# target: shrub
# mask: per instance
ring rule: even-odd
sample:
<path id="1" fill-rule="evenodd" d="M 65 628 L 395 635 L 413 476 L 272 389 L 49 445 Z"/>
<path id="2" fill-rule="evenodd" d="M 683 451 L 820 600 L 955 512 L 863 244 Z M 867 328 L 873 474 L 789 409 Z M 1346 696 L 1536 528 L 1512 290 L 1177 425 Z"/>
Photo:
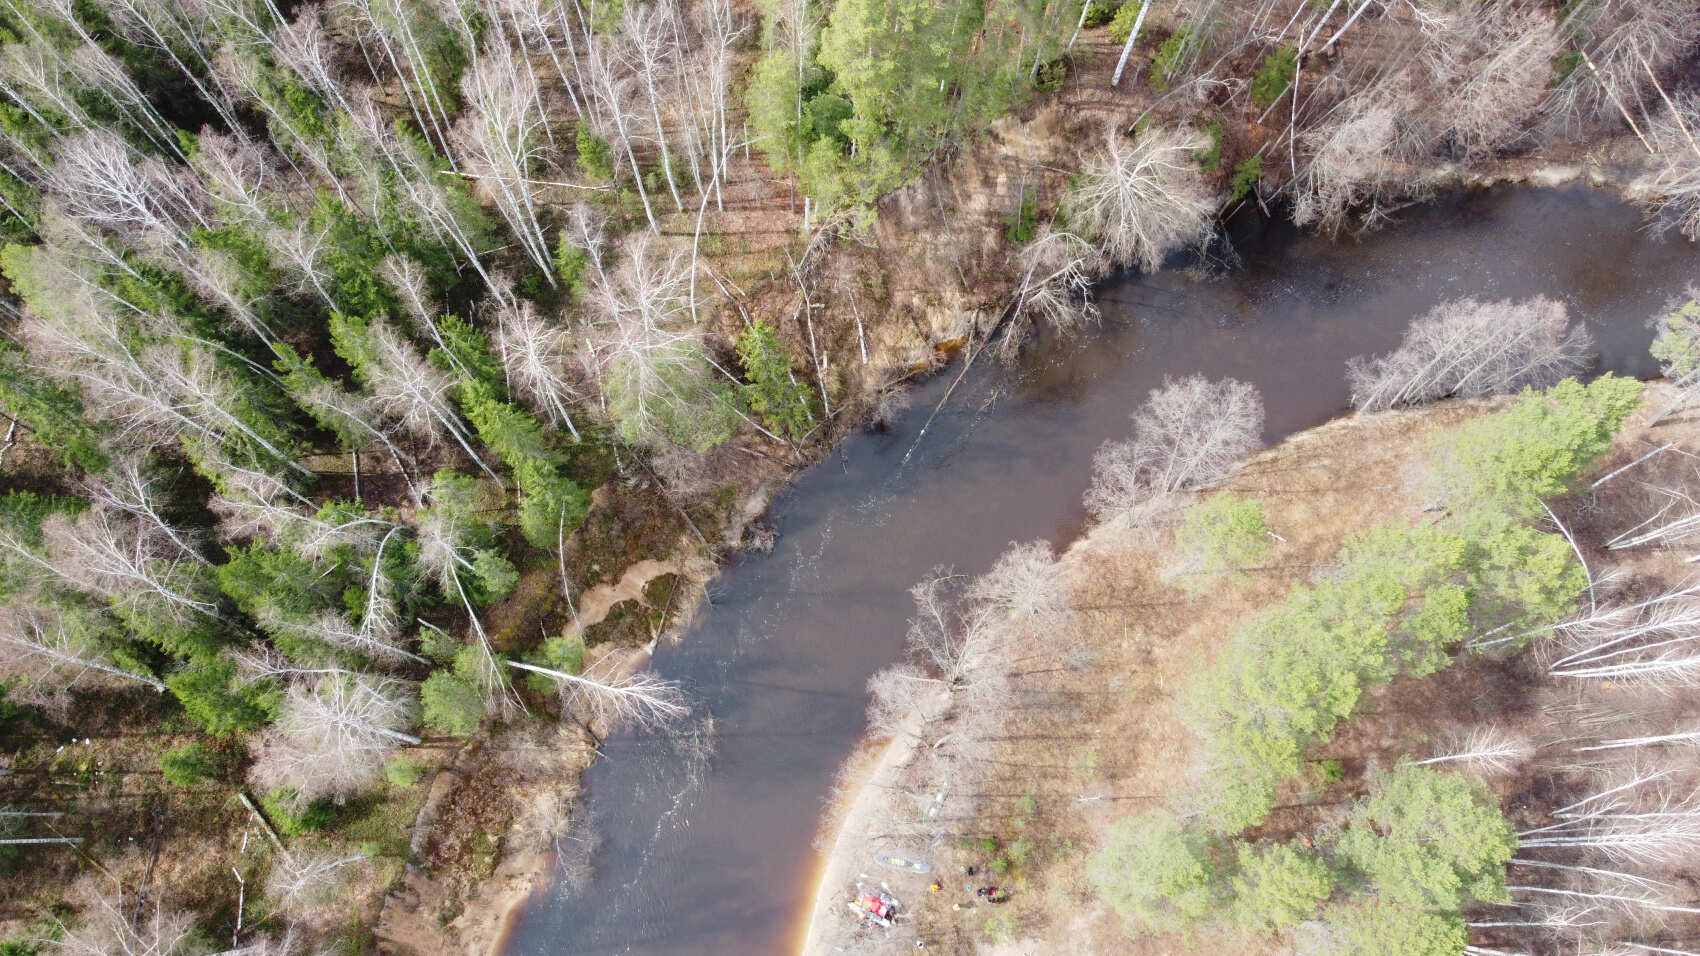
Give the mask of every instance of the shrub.
<path id="1" fill-rule="evenodd" d="M 1124 5 L 1113 0 L 1091 0 L 1086 11 L 1084 26 L 1089 27 L 1098 27 L 1110 22 L 1118 16 Z M 1124 33 L 1122 42 L 1126 42 Z"/>
<path id="2" fill-rule="evenodd" d="M 1268 108 L 1286 92 L 1295 77 L 1297 68 L 1297 56 L 1294 48 L 1283 46 L 1265 58 L 1251 85 L 1250 94 L 1253 101 L 1259 108 Z"/>
<path id="3" fill-rule="evenodd" d="M 1110 20 L 1108 35 L 1111 40 L 1118 44 L 1125 44 L 1131 33 L 1134 23 L 1138 18 L 1140 3 L 1124 3 L 1114 9 L 1114 13 Z"/>
<path id="4" fill-rule="evenodd" d="M 763 322 L 757 321 L 747 326 L 737 337 L 735 345 L 750 383 L 742 387 L 747 404 L 769 429 L 795 440 L 803 435 L 813 423 L 807 389 L 791 375 L 789 361 L 772 328 Z"/>
<path id="5" fill-rule="evenodd" d="M 1242 160 L 1235 168 L 1234 173 L 1230 181 L 1231 199 L 1236 202 L 1244 199 L 1253 193 L 1261 179 L 1262 173 L 1262 157 L 1254 155 Z"/>
<path id="6" fill-rule="evenodd" d="M 285 836 L 298 837 L 308 832 L 327 829 L 334 821 L 334 811 L 327 800 L 320 799 L 299 807 L 298 793 L 292 788 L 282 788 L 272 791 L 262 798 L 261 805 L 263 812 L 277 830 Z"/>
<path id="7" fill-rule="evenodd" d="M 216 778 L 223 771 L 223 762 L 213 750 L 200 743 L 196 742 L 163 753 L 159 759 L 160 769 L 166 780 L 176 786 L 189 788 Z"/>
<path id="8" fill-rule="evenodd" d="M 577 131 L 576 144 L 579 170 L 589 179 L 600 182 L 610 181 L 614 178 L 613 153 L 609 146 L 599 138 L 585 125 L 581 125 Z"/>
<path id="9" fill-rule="evenodd" d="M 385 770 L 386 779 L 391 786 L 402 789 L 409 788 L 416 784 L 423 775 L 423 768 L 413 762 L 401 759 L 390 761 Z"/>

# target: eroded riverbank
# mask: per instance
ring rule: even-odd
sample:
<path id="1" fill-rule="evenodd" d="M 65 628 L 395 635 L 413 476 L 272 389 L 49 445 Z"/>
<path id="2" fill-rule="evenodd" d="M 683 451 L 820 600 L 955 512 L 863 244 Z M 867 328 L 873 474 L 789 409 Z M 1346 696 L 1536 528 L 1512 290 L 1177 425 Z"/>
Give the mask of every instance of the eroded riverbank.
<path id="1" fill-rule="evenodd" d="M 717 750 L 710 760 L 676 759 L 676 742 L 654 737 L 619 737 L 585 777 L 590 823 L 604 834 L 591 884 L 576 894 L 558 883 L 534 900 L 510 936 L 509 952 L 781 952 L 794 945 L 813 900 L 818 858 L 811 852 L 823 794 L 862 732 L 865 679 L 900 654 L 909 585 L 940 562 L 978 573 L 1013 539 L 1069 540 L 1079 531 L 1092 451 L 1103 439 L 1126 434 L 1126 415 L 1165 374 L 1232 375 L 1258 384 L 1266 399 L 1270 440 L 1321 423 L 1345 409 L 1344 359 L 1391 346 L 1409 319 L 1440 300 L 1461 296 L 1558 295 L 1595 331 L 1605 368 L 1650 375 L 1645 318 L 1694 275 L 1694 252 L 1684 244 L 1645 235 L 1639 213 L 1603 191 L 1499 189 L 1469 193 L 1408 213 L 1402 226 L 1353 242 L 1327 243 L 1277 223 L 1241 223 L 1235 240 L 1244 265 L 1219 278 L 1200 281 L 1180 272 L 1112 283 L 1101 291 L 1105 328 L 1077 342 L 1038 348 L 1015 370 L 979 366 L 964 381 L 918 446 L 914 437 L 949 383 L 945 376 L 918 387 L 913 408 L 888 431 L 856 433 L 776 500 L 768 520 L 781 531 L 773 553 L 741 556 L 709 588 L 711 602 L 681 645 L 659 648 L 654 665 L 662 675 L 690 682 L 716 727 Z"/>

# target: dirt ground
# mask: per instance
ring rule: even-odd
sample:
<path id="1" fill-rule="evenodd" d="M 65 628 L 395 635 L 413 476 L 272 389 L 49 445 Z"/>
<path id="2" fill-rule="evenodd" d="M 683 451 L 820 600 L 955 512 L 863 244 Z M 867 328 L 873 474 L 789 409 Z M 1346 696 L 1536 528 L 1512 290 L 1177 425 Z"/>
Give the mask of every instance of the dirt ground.
<path id="1" fill-rule="evenodd" d="M 930 953 L 1270 953 L 1284 951 L 1281 942 L 1204 927 L 1185 937 L 1128 938 L 1118 918 L 1097 901 L 1085 879 L 1085 863 L 1112 821 L 1142 809 L 1176 805 L 1176 795 L 1208 786 L 1193 761 L 1194 738 L 1176 712 L 1186 679 L 1210 664 L 1242 621 L 1326 569 L 1347 535 L 1381 521 L 1426 516 L 1406 477 L 1430 435 L 1502 405 L 1499 401 L 1448 402 L 1429 408 L 1350 417 L 1307 431 L 1253 457 L 1225 487 L 1261 502 L 1276 539 L 1259 567 L 1195 597 L 1159 576 L 1168 534 L 1107 523 L 1090 530 L 1060 559 L 1070 574 L 1080 627 L 1070 645 L 1018 678 L 1036 705 L 1008 713 L 969 838 L 929 848 L 930 874 L 907 874 L 871 859 L 887 833 L 909 744 L 901 740 L 864 761 L 857 785 L 840 801 L 806 953 L 823 953 L 850 939 L 855 951 L 901 951 L 923 942 Z M 1341 822 L 1375 770 L 1390 767 L 1402 754 L 1428 755 L 1482 724 L 1534 733 L 1564 692 L 1549 687 L 1530 652 L 1503 658 L 1466 654 L 1440 674 L 1374 689 L 1314 758 L 1340 761 L 1340 779 L 1298 781 L 1254 837 L 1284 838 Z M 1608 555 L 1598 547 L 1613 509 L 1605 492 L 1554 505 L 1570 522 L 1594 572 L 1615 563 L 1647 586 L 1681 576 L 1681 557 L 1665 552 Z M 1644 410 L 1630 419 L 1600 475 L 1665 442 L 1700 448 L 1700 415 L 1674 416 L 1647 433 Z M 909 917 L 892 930 L 852 931 L 837 909 L 869 875 L 904 901 Z M 1536 819 L 1550 797 L 1527 773 L 1495 783 L 1515 823 Z M 1010 899 L 994 906 L 971 890 L 996 884 Z M 1652 385 L 1646 407 L 1659 408 L 1669 388 Z"/>

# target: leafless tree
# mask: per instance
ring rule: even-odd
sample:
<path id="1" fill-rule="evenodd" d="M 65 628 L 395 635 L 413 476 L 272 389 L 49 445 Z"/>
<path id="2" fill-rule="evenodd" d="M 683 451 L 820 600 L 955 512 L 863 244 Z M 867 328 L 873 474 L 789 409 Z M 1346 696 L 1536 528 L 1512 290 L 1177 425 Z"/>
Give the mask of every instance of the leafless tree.
<path id="1" fill-rule="evenodd" d="M 204 559 L 183 550 L 180 543 L 158 529 L 112 507 L 97 503 L 75 518 L 58 513 L 43 520 L 42 529 L 52 567 L 68 584 L 128 606 L 154 601 L 174 613 L 218 616 L 217 607 L 205 590 Z"/>
<path id="2" fill-rule="evenodd" d="M 1657 150 L 1654 160 L 1654 173 L 1639 186 L 1650 197 L 1649 205 L 1660 223 L 1675 227 L 1690 240 L 1700 241 L 1700 142 L 1695 137 L 1700 131 L 1700 97 L 1686 92 L 1669 104 L 1650 125 L 1650 137 Z"/>
<path id="3" fill-rule="evenodd" d="M 1354 406 L 1366 411 L 1430 402 L 1443 397 L 1513 393 L 1527 387 L 1544 388 L 1583 370 L 1593 357 L 1592 339 L 1584 326 L 1570 324 L 1565 304 L 1541 295 L 1523 301 L 1462 299 L 1442 303 L 1411 323 L 1398 350 L 1376 358 L 1358 357 L 1347 363 Z"/>
<path id="4" fill-rule="evenodd" d="M 67 212 L 95 227 L 124 237 L 127 242 L 138 236 L 186 249 L 188 231 L 194 227 L 207 228 L 210 224 L 202 213 L 204 197 L 198 192 L 198 183 L 168 171 L 160 161 L 141 157 L 113 132 L 91 132 L 62 143 L 53 166 L 52 192 L 64 202 Z"/>
<path id="5" fill-rule="evenodd" d="M 402 744 L 420 745 L 420 739 L 405 732 L 413 723 L 414 703 L 399 682 L 370 676 L 333 674 L 294 682 L 286 690 L 279 718 L 265 734 L 250 774 L 256 784 L 266 789 L 292 787 L 301 806 L 323 796 L 346 796 L 360 791 L 381 777 L 388 761 Z"/>
<path id="6" fill-rule="evenodd" d="M 1107 132 L 1105 151 L 1090 162 L 1063 203 L 1071 227 L 1096 241 L 1108 261 L 1119 266 L 1133 266 L 1155 272 L 1168 254 L 1187 246 L 1200 244 L 1210 232 L 1216 202 L 1201 180 L 1193 154 L 1201 145 L 1193 138 L 1162 129 L 1142 131 L 1131 143 L 1114 128 Z"/>
<path id="7" fill-rule="evenodd" d="M 1535 754 L 1532 742 L 1523 735 L 1492 727 L 1484 726 L 1477 728 L 1461 741 L 1456 751 L 1419 761 L 1418 766 L 1454 762 L 1463 763 L 1485 776 L 1502 776 L 1513 772 L 1526 763 Z"/>
<path id="8" fill-rule="evenodd" d="M 1512 145 L 1527 134 L 1530 122 L 1544 101 L 1554 58 L 1559 52 L 1561 38 L 1549 13 L 1512 4 L 1457 12 L 1423 48 L 1424 85 L 1439 92 L 1416 117 L 1408 114 L 1406 122 L 1429 123 L 1440 140 L 1473 159 Z"/>
<path id="9" fill-rule="evenodd" d="M 356 865 L 369 858 L 364 854 L 351 855 L 333 850 L 298 852 L 276 859 L 266 884 L 267 894 L 288 912 L 296 913 L 328 903 L 355 875 Z"/>
<path id="10" fill-rule="evenodd" d="M 1016 634 L 1023 638 L 1059 642 L 1074 626 L 1074 611 L 1071 584 L 1047 541 L 1040 540 L 1024 543 L 1012 543 L 988 572 L 970 584 L 967 590 L 968 599 L 1002 617 Z"/>
<path id="11" fill-rule="evenodd" d="M 627 244 L 625 259 L 611 272 L 596 271 L 591 275 L 589 301 L 591 320 L 586 336 L 604 409 L 631 442 L 657 446 L 678 439 L 673 423 L 714 412 L 710 386 L 718 380 L 702 338 L 703 330 L 691 323 L 689 289 L 691 265 L 685 251 L 640 233 Z"/>
<path id="12" fill-rule="evenodd" d="M 1401 162 L 1397 141 L 1402 116 L 1412 107 L 1402 94 L 1377 87 L 1354 94 L 1335 106 L 1325 118 L 1298 137 L 1298 148 L 1309 157 L 1300 167 L 1293 186 L 1293 221 L 1302 226 L 1313 226 L 1327 234 L 1336 234 L 1356 211 L 1361 211 L 1365 227 L 1373 227 L 1385 219 L 1403 198 L 1420 198 L 1424 188 Z"/>
<path id="13" fill-rule="evenodd" d="M 1083 326 L 1097 321 L 1100 313 L 1091 298 L 1092 284 L 1104 270 L 1105 263 L 1097 248 L 1078 236 L 1045 226 L 1036 237 L 1017 252 L 1015 258 L 1021 274 L 1012 308 L 1011 327 L 1000 339 L 996 347 L 1002 359 L 1012 360 L 1028 337 L 1029 330 L 1042 324 L 1053 330 L 1059 337 L 1069 338 Z"/>
<path id="14" fill-rule="evenodd" d="M 1133 415 L 1134 434 L 1131 439 L 1104 443 L 1095 455 L 1093 481 L 1085 496 L 1086 507 L 1102 519 L 1124 512 L 1154 497 L 1209 486 L 1230 475 L 1246 455 L 1260 446 L 1263 426 L 1263 403 L 1255 387 L 1232 378 L 1213 382 L 1198 374 L 1180 379 L 1167 379 Z"/>
<path id="15" fill-rule="evenodd" d="M 1567 7 L 1558 25 L 1561 32 L 1577 38 L 1573 48 L 1578 60 L 1552 88 L 1545 108 L 1560 129 L 1573 129 L 1594 123 L 1605 117 L 1621 117 L 1640 134 L 1634 113 L 1644 104 L 1645 83 L 1655 73 L 1665 71 L 1692 47 L 1700 30 L 1700 10 L 1683 0 L 1599 0 Z"/>
<path id="16" fill-rule="evenodd" d="M 86 622 L 68 620 L 64 612 L 23 605 L 15 605 L 0 609 L 0 674 L 9 684 L 8 696 L 63 715 L 70 704 L 70 695 L 75 691 L 102 687 L 141 684 L 163 694 L 167 686 L 155 677 L 118 667 Z"/>
<path id="17" fill-rule="evenodd" d="M 510 307 L 498 306 L 495 313 L 496 323 L 494 342 L 513 392 L 552 424 L 565 425 L 576 441 L 580 438 L 569 409 L 583 399 L 575 373 L 573 343 L 566 329 L 549 321 L 527 299 Z"/>
<path id="18" fill-rule="evenodd" d="M 579 675 L 515 661 L 506 661 L 510 667 L 544 676 L 554 682 L 563 699 L 563 706 L 573 711 L 583 710 L 589 713 L 589 719 L 607 727 L 621 726 L 635 729 L 654 730 L 681 720 L 689 714 L 690 708 L 679 685 L 643 669 L 623 676 L 615 674 L 618 663 L 605 657 Z"/>
<path id="19" fill-rule="evenodd" d="M 77 882 L 70 895 L 76 909 L 76 916 L 70 923 L 58 922 L 63 934 L 57 939 L 47 941 L 50 951 L 75 956 L 173 956 L 186 950 L 194 941 L 195 921 L 191 913 L 167 906 L 161 898 L 144 899 L 132 904 L 122 886 L 115 878 L 91 873 Z"/>
<path id="20" fill-rule="evenodd" d="M 371 350 L 372 360 L 357 371 L 374 398 L 377 410 L 411 436 L 428 444 L 435 444 L 444 432 L 452 437 L 468 457 L 495 480 L 500 480 L 473 448 L 471 438 L 452 404 L 453 381 L 449 375 L 428 362 L 418 349 L 380 317 L 370 321 L 367 341 Z"/>
<path id="21" fill-rule="evenodd" d="M 531 68 L 501 43 L 492 43 L 473 65 L 462 85 L 469 109 L 453 129 L 453 139 L 460 148 L 468 175 L 474 177 L 508 223 L 521 246 L 551 287 L 555 282 L 548 241 L 540 225 L 533 173 L 546 121 L 538 109 L 537 79 Z"/>

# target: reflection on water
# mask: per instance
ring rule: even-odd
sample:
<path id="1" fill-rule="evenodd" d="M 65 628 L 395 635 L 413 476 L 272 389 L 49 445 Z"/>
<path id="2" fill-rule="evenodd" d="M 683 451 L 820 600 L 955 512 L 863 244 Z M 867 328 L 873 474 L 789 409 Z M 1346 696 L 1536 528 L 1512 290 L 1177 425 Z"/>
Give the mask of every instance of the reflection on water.
<path id="1" fill-rule="evenodd" d="M 811 900 L 816 824 L 833 775 L 861 733 L 865 680 L 900 655 L 911 584 L 937 563 L 981 573 L 1012 540 L 1045 538 L 1062 544 L 1079 530 L 1092 453 L 1103 440 L 1127 434 L 1127 415 L 1166 374 L 1230 375 L 1256 383 L 1264 395 L 1270 441 L 1345 411 L 1344 362 L 1353 355 L 1392 348 L 1409 318 L 1448 298 L 1556 295 L 1592 328 L 1606 369 L 1647 377 L 1647 317 L 1700 272 L 1692 246 L 1645 235 L 1637 212 L 1600 191 L 1499 189 L 1466 193 L 1408 215 L 1401 227 L 1337 244 L 1299 235 L 1283 224 L 1236 222 L 1237 269 L 1211 280 L 1176 272 L 1111 281 L 1100 292 L 1104 328 L 1077 341 L 1040 348 L 1016 370 L 976 365 L 905 464 L 904 456 L 953 375 L 922 385 L 910 414 L 888 433 L 859 433 L 776 501 L 768 518 L 781 532 L 772 554 L 739 557 L 711 587 L 711 601 L 681 645 L 660 649 L 653 666 L 690 687 L 716 732 L 711 756 L 690 741 L 616 736 L 586 778 L 588 812 L 601 840 L 582 891 L 558 881 L 523 914 L 508 944 L 512 956 L 577 953 L 687 954 L 782 953 L 794 947 Z"/>

